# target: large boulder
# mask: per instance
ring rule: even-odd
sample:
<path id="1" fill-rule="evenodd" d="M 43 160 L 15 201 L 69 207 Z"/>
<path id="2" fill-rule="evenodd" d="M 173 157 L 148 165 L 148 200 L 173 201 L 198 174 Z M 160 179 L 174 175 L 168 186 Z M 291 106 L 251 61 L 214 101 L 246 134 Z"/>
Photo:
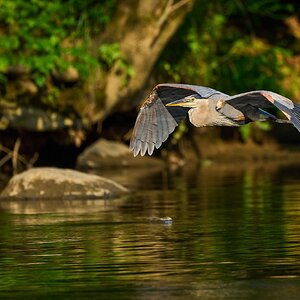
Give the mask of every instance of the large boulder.
<path id="1" fill-rule="evenodd" d="M 128 146 L 122 143 L 114 141 L 111 141 L 101 138 L 91 145 L 85 149 L 85 151 L 78 157 L 77 162 L 77 167 L 81 169 L 89 168 L 96 169 L 123 167 L 134 166 L 161 166 L 163 165 L 163 161 L 149 156 L 139 157 L 134 158 L 132 152 L 130 152 Z"/>
<path id="2" fill-rule="evenodd" d="M 39 198 L 82 199 L 93 199 L 98 198 L 103 199 L 116 197 L 128 191 L 127 189 L 113 181 L 96 175 L 88 174 L 73 170 L 53 168 L 33 168 L 12 177 L 0 195 L 0 199 L 32 199 Z"/>

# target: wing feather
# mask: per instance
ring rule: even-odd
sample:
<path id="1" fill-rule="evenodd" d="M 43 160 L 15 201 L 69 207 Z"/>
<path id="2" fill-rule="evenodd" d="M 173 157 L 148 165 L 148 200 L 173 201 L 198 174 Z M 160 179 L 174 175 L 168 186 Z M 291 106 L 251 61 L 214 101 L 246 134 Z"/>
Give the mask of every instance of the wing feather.
<path id="1" fill-rule="evenodd" d="M 149 127 L 144 127 L 144 132 L 145 132 L 144 136 L 142 140 L 142 142 L 146 142 L 147 140 L 151 140 L 152 138 L 152 130 L 153 130 L 152 126 L 147 126 Z M 150 123 L 150 125 L 153 121 L 153 110 L 147 110 L 148 115 L 148 119 Z M 144 121 L 145 123 L 145 120 Z"/>
<path id="2" fill-rule="evenodd" d="M 150 142 L 149 144 L 148 142 L 148 154 L 151 156 L 153 154 L 154 148 L 155 147 L 154 143 Z"/>
<path id="3" fill-rule="evenodd" d="M 300 105 L 299 105 L 295 103 L 294 102 L 294 106 L 291 110 L 290 116 L 290 120 L 293 124 L 298 130 L 300 133 Z"/>
<path id="4" fill-rule="evenodd" d="M 157 116 L 156 120 L 157 124 L 157 140 L 155 142 L 155 146 L 157 150 L 161 145 L 163 141 L 163 137 L 164 125 L 162 118 L 161 104 L 159 101 L 157 107 L 157 111 L 156 109 Z"/>
<path id="5" fill-rule="evenodd" d="M 169 129 L 168 126 L 167 121 L 165 114 L 165 107 L 162 105 L 158 106 L 160 107 L 159 119 L 157 120 L 159 121 L 158 124 L 159 128 L 161 128 L 160 133 L 161 131 L 161 142 L 165 142 L 163 141 L 167 138 Z M 158 101 L 160 101 L 159 99 Z"/>
<path id="6" fill-rule="evenodd" d="M 195 85 L 183 84 L 168 83 L 164 83 L 162 84 L 158 84 L 157 87 L 158 88 L 161 90 L 162 88 L 166 88 L 171 89 L 175 91 L 177 90 L 176 95 L 178 95 L 180 90 L 190 91 L 191 93 L 195 93 L 199 95 L 204 98 L 207 98 L 214 94 L 222 94 L 227 96 L 227 95 L 221 92 L 214 89 L 208 87 Z M 174 101 L 178 99 L 174 99 L 170 101 Z"/>
<path id="7" fill-rule="evenodd" d="M 144 156 L 148 150 L 149 155 L 153 154 L 154 148 L 159 148 L 164 141 L 168 138 L 169 134 L 173 132 L 178 124 L 172 116 L 168 111 L 157 95 L 155 101 L 146 105 L 142 106 L 137 118 L 133 132 L 130 144 L 130 150 L 133 151 L 134 156 L 140 155 Z"/>
<path id="8" fill-rule="evenodd" d="M 295 103 L 289 99 L 283 96 L 270 91 L 258 90 L 260 91 L 253 91 L 241 94 L 236 95 L 228 98 L 226 102 L 235 108 L 242 111 L 245 106 L 250 104 L 251 105 L 261 109 L 269 107 L 273 105 L 274 106 L 285 114 L 285 115 L 292 123 L 297 129 L 300 133 L 300 105 Z"/>
<path id="9" fill-rule="evenodd" d="M 141 144 L 141 140 L 137 139 L 135 144 L 134 151 L 134 156 L 137 156 L 140 151 L 142 143 Z"/>
<path id="10" fill-rule="evenodd" d="M 141 141 L 141 147 L 140 152 L 141 156 L 144 156 L 147 151 L 148 147 L 148 143 L 146 143 L 143 141 Z"/>

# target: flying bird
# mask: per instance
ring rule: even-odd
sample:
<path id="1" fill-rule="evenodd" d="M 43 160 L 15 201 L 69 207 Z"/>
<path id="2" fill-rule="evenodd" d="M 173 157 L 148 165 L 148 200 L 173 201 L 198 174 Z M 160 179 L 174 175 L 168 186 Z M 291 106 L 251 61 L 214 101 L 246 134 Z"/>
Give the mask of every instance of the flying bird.
<path id="1" fill-rule="evenodd" d="M 175 129 L 180 121 L 188 116 L 191 123 L 196 127 L 207 126 L 241 126 L 250 122 L 271 120 L 280 123 L 292 123 L 300 133 L 300 105 L 283 96 L 270 91 L 260 90 L 248 92 L 230 96 L 214 89 L 202 86 L 183 84 L 164 83 L 156 85 L 142 105 L 138 114 L 131 139 L 130 144 L 130 149 L 136 157 L 139 153 L 143 157 L 147 152 L 151 156 L 155 148 L 158 149 L 162 144 Z M 278 118 L 264 109 L 274 107 L 282 112 L 287 118 L 287 120 Z"/>

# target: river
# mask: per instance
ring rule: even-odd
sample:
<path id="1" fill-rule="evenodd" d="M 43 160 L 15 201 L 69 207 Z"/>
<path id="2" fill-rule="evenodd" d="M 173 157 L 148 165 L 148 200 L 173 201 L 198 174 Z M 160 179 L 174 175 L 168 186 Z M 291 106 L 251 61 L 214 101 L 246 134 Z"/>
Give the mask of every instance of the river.
<path id="1" fill-rule="evenodd" d="M 21 201 L 1 202 L 0 207 L 0 297 L 4 299 L 52 299 L 59 298 L 125 299 L 300 299 L 300 165 L 279 166 L 268 164 L 247 164 L 190 166 L 178 170 L 124 169 L 103 173 L 132 189 L 130 195 L 120 199 L 111 200 L 69 201 L 61 200 Z M 172 222 L 163 222 L 158 218 L 172 217 Z"/>

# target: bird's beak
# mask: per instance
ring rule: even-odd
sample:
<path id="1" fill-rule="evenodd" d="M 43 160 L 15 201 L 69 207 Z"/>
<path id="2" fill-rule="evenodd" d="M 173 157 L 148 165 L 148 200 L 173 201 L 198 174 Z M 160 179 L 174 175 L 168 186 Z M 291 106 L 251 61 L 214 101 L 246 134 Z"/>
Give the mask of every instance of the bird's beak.
<path id="1" fill-rule="evenodd" d="M 173 106 L 188 107 L 193 107 L 193 100 L 191 99 L 181 99 L 174 101 L 167 104 L 166 105 L 166 106 L 170 106 L 175 107 Z"/>

